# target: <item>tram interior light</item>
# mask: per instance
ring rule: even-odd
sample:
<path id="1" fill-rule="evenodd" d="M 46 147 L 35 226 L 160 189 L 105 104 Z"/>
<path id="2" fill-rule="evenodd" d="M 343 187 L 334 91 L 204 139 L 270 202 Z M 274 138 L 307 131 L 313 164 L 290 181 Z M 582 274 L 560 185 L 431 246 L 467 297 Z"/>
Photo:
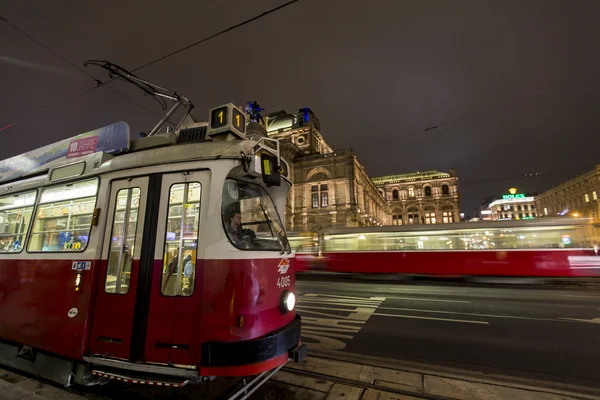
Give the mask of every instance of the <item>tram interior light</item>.
<path id="1" fill-rule="evenodd" d="M 75 281 L 75 291 L 79 291 L 80 287 L 81 279 L 81 273 L 77 273 Z"/>

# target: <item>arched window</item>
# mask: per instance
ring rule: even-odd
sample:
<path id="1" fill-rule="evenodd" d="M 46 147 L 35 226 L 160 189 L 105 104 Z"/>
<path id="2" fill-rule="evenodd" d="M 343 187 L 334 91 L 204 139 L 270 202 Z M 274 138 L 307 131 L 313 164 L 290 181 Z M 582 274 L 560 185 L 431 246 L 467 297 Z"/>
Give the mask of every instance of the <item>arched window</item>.
<path id="1" fill-rule="evenodd" d="M 425 224 L 436 224 L 436 217 L 435 208 L 432 206 L 427 206 L 424 208 L 425 214 Z"/>
<path id="2" fill-rule="evenodd" d="M 398 190 L 394 189 L 392 193 L 392 196 L 394 200 L 397 200 L 399 198 L 399 194 Z"/>
<path id="3" fill-rule="evenodd" d="M 425 196 L 431 196 L 432 194 L 432 188 L 430 186 L 426 186 L 424 190 L 425 192 Z"/>
<path id="4" fill-rule="evenodd" d="M 408 211 L 408 223 L 411 224 L 418 224 L 419 222 L 419 215 L 418 208 L 415 206 L 410 206 L 407 211 Z"/>
<path id="5" fill-rule="evenodd" d="M 442 188 L 442 194 L 445 195 L 449 195 L 449 186 L 447 185 L 443 185 Z"/>
<path id="6" fill-rule="evenodd" d="M 442 217 L 443 223 L 450 223 L 454 222 L 454 218 L 453 207 L 452 205 L 447 204 L 442 206 Z"/>

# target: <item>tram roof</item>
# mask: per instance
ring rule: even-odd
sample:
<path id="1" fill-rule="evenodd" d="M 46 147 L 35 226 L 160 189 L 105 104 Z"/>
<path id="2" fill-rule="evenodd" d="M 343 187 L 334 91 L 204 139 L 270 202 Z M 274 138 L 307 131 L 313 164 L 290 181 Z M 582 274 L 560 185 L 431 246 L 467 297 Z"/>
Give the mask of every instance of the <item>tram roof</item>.
<path id="1" fill-rule="evenodd" d="M 206 135 L 207 123 L 197 123 L 190 127 L 174 132 L 147 137 L 131 138 L 128 124 L 124 122 L 114 124 L 48 145 L 8 159 L 0 161 L 0 185 L 36 176 L 52 174 L 52 171 L 62 167 L 84 163 L 84 170 L 80 176 L 99 174 L 103 172 L 178 162 L 217 159 L 240 159 L 242 152 L 249 156 L 257 142 L 249 139 L 243 140 L 214 141 Z M 76 147 L 83 149 L 78 152 Z"/>

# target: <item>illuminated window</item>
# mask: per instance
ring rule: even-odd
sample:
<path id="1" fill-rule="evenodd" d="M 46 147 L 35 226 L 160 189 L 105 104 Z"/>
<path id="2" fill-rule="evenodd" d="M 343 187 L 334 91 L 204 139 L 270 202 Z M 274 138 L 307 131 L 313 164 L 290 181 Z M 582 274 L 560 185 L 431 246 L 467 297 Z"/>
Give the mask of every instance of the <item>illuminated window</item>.
<path id="1" fill-rule="evenodd" d="M 408 223 L 411 224 L 418 224 L 418 222 L 419 214 L 417 213 L 410 213 L 412 214 L 408 214 Z"/>
<path id="2" fill-rule="evenodd" d="M 394 189 L 392 193 L 392 196 L 394 200 L 398 199 L 399 197 L 399 195 L 398 190 Z"/>
<path id="3" fill-rule="evenodd" d="M 442 188 L 442 194 L 445 195 L 449 195 L 449 186 L 447 185 L 443 185 Z"/>
<path id="4" fill-rule="evenodd" d="M 92 224 L 92 219 L 95 206 L 98 186 L 98 179 L 93 179 L 59 186 L 50 187 L 42 191 L 39 204 L 37 208 L 31 236 L 28 243 L 28 252 L 48 252 L 83 251 L 87 246 Z"/>
<path id="5" fill-rule="evenodd" d="M 435 224 L 436 222 L 436 217 L 435 212 L 429 212 L 425 213 L 425 223 L 428 224 Z"/>
<path id="6" fill-rule="evenodd" d="M 393 225 L 402 225 L 403 223 L 402 219 L 402 215 L 401 214 L 397 214 L 392 216 L 392 221 Z"/>
<path id="7" fill-rule="evenodd" d="M 319 206 L 323 208 L 328 207 L 328 185 L 326 184 L 314 185 L 310 188 L 312 193 L 311 200 L 312 208 L 319 208 Z"/>
<path id="8" fill-rule="evenodd" d="M 597 193 L 598 192 L 594 191 L 593 190 L 592 195 L 593 200 L 597 200 L 598 198 Z"/>
<path id="9" fill-rule="evenodd" d="M 321 192 L 321 207 L 324 208 L 328 207 L 328 194 L 325 190 L 324 192 Z"/>
<path id="10" fill-rule="evenodd" d="M 412 187 L 408 188 L 408 196 L 411 197 L 415 197 L 415 194 L 414 189 L 415 188 Z"/>
<path id="11" fill-rule="evenodd" d="M 590 202 L 590 199 L 588 194 L 585 194 L 584 199 L 585 197 L 585 202 L 588 203 Z"/>
<path id="12" fill-rule="evenodd" d="M 0 197 L 0 252 L 21 252 L 25 239 L 27 235 L 32 215 L 37 192 L 31 191 L 23 193 Z"/>
<path id="13" fill-rule="evenodd" d="M 130 285 L 131 266 L 135 244 L 137 226 L 140 195 L 140 188 L 129 188 L 120 190 L 117 194 L 117 198 L 115 208 L 108 261 L 107 273 L 105 283 L 105 292 L 124 294 L 128 293 Z"/>
<path id="14" fill-rule="evenodd" d="M 425 196 L 429 196 L 428 197 L 432 195 L 432 190 L 430 186 L 426 186 L 424 190 L 425 194 Z"/>
<path id="15" fill-rule="evenodd" d="M 545 206 L 544 208 L 544 215 L 547 216 L 548 214 L 548 210 Z"/>
<path id="16" fill-rule="evenodd" d="M 443 214 L 443 222 L 446 223 L 452 223 L 453 221 L 453 213 L 448 211 L 444 211 Z"/>
<path id="17" fill-rule="evenodd" d="M 187 182 L 172 185 L 170 189 L 163 263 L 161 291 L 164 296 L 191 296 L 194 290 L 195 266 L 197 255 L 201 186 L 200 182 Z"/>

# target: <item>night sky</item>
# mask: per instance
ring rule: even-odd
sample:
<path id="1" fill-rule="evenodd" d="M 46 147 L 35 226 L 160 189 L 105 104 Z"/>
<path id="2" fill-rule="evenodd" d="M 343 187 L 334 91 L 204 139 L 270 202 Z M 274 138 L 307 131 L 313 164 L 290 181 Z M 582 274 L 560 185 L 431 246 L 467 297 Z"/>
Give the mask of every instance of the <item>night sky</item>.
<path id="1" fill-rule="evenodd" d="M 462 212 L 472 213 L 485 196 L 505 193 L 512 185 L 525 192 L 542 191 L 600 162 L 600 139 L 598 127 L 600 99 L 599 0 L 451 0 L 423 1 L 301 0 L 288 7 L 136 72 L 139 76 L 182 93 L 195 103 L 194 118 L 207 121 L 208 108 L 227 102 L 238 104 L 255 99 L 269 112 L 310 107 L 321 121 L 323 135 L 335 149 L 354 148 L 370 177 L 432 169 L 457 168 Z M 88 59 L 104 59 L 132 69 L 286 2 L 282 0 L 235 0 L 170 2 L 106 0 L 92 8 L 87 1 L 20 1 L 0 2 L 0 16 L 79 67 Z M 93 79 L 0 20 L 0 129 L 96 85 Z M 0 159 L 122 120 L 129 122 L 133 132 L 149 131 L 162 111 L 155 102 L 127 84 L 118 81 L 110 86 L 143 105 L 145 109 L 103 86 L 0 131 Z M 108 80 L 105 71 L 90 66 L 84 69 L 103 81 Z M 539 177 L 506 179 L 541 172 Z"/>

